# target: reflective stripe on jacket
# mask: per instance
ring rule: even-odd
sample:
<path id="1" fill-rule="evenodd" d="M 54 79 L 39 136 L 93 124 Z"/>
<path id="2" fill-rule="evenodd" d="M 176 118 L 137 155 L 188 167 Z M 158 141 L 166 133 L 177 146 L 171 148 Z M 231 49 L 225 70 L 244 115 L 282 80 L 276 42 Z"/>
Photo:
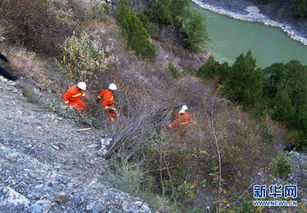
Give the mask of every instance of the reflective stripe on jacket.
<path id="1" fill-rule="evenodd" d="M 115 102 L 115 100 L 114 95 L 112 91 L 108 89 L 105 90 L 104 90 L 100 93 L 99 93 L 98 97 L 99 99 L 103 99 L 101 105 L 102 103 L 102 107 L 105 108 L 109 106 L 112 106 Z"/>
<path id="2" fill-rule="evenodd" d="M 170 124 L 171 127 L 175 127 L 175 126 L 179 127 L 186 126 L 190 123 L 192 124 L 196 124 L 197 123 L 192 120 L 191 121 L 190 115 L 186 112 L 184 113 L 180 113 L 176 114 L 176 120 Z"/>
<path id="3" fill-rule="evenodd" d="M 64 101 L 66 104 L 70 102 L 74 102 L 78 101 L 81 97 L 86 97 L 86 93 L 84 91 L 80 91 L 80 89 L 76 86 L 78 85 L 73 85 L 75 86 L 70 87 L 63 96 L 64 97 L 62 97 Z"/>

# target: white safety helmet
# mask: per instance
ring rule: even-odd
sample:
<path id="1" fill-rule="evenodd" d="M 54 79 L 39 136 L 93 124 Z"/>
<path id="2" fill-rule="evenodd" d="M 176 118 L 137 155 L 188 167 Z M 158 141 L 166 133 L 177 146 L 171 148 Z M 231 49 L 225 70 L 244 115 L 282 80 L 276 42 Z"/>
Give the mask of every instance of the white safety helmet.
<path id="1" fill-rule="evenodd" d="M 185 113 L 188 108 L 187 105 L 183 105 L 180 110 L 179 113 Z"/>
<path id="2" fill-rule="evenodd" d="M 113 91 L 116 90 L 117 90 L 117 88 L 116 84 L 112 83 L 109 85 L 109 89 Z"/>
<path id="3" fill-rule="evenodd" d="M 77 85 L 78 88 L 85 91 L 86 89 L 86 83 L 84 82 L 79 82 Z"/>

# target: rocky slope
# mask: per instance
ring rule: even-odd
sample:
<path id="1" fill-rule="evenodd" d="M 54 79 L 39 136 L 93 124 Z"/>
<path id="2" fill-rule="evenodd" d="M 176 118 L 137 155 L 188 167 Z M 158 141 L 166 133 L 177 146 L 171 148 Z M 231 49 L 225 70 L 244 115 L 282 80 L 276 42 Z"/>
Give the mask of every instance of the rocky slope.
<path id="1" fill-rule="evenodd" d="M 0 76 L 0 89 L 1 93 L 0 104 L 0 185 L 0 212 L 100 212 L 150 212 L 148 206 L 139 199 L 132 197 L 125 193 L 110 187 L 106 181 L 100 178 L 106 172 L 105 167 L 106 162 L 103 156 L 105 150 L 101 144 L 104 135 L 94 130 L 82 131 L 82 127 L 78 127 L 73 121 L 64 119 L 51 112 L 47 112 L 38 106 L 28 102 L 22 94 L 22 90 L 18 88 L 22 82 L 16 83 L 7 81 Z"/>

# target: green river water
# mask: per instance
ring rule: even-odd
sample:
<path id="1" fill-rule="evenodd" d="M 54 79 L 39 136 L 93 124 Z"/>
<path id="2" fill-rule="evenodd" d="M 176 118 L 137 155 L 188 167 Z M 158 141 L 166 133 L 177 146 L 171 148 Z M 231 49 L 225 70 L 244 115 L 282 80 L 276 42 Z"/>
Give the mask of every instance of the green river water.
<path id="1" fill-rule="evenodd" d="M 207 50 L 212 53 L 217 60 L 225 62 L 233 62 L 237 56 L 250 50 L 252 51 L 254 56 L 257 60 L 257 65 L 260 67 L 264 67 L 277 62 L 287 62 L 294 59 L 303 62 L 301 63 L 307 65 L 307 47 L 300 43 L 290 38 L 280 29 L 257 23 L 246 22 L 230 18 L 204 9 L 196 5 L 192 6 L 203 15 L 206 19 L 207 30 L 209 35 L 210 40 L 207 45 Z"/>

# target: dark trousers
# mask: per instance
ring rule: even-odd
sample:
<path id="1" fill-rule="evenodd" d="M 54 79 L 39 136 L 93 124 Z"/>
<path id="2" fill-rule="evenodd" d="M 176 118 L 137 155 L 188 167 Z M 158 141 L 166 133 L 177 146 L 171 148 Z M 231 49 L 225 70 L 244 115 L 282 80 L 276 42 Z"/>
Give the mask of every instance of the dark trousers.
<path id="1" fill-rule="evenodd" d="M 17 77 L 12 75 L 13 74 L 10 74 L 7 70 L 0 66 L 0 75 L 1 75 L 7 79 L 10 80 L 14 81 L 17 80 Z"/>

